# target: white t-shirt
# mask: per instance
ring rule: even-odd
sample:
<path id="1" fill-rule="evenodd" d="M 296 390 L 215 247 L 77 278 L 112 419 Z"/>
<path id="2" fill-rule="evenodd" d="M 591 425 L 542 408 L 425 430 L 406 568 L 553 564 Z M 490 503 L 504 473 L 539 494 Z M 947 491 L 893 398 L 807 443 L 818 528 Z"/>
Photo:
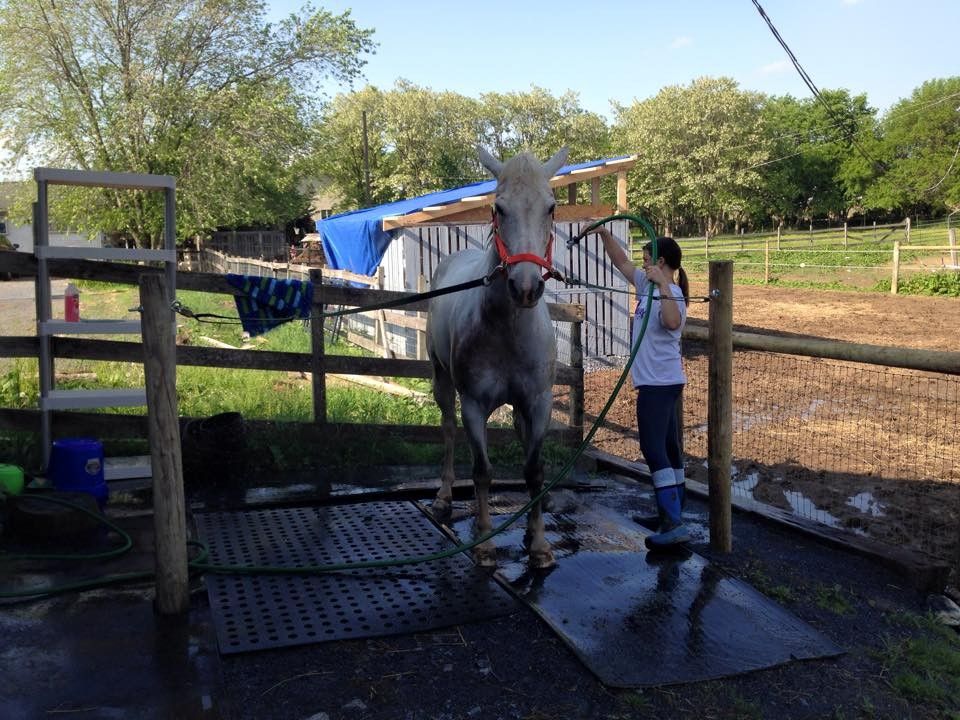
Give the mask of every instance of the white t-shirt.
<path id="1" fill-rule="evenodd" d="M 631 376 L 635 388 L 644 385 L 665 386 L 687 383 L 682 364 L 680 340 L 687 313 L 686 303 L 681 299 L 662 301 L 658 299 L 660 291 L 655 285 L 650 310 L 651 314 L 642 341 L 631 368 Z M 638 300 L 633 322 L 631 351 L 637 341 L 647 308 L 650 283 L 643 268 L 636 268 L 633 281 L 636 288 Z M 676 302 L 681 314 L 681 325 L 673 331 L 662 324 L 660 314 L 661 302 Z M 683 292 L 676 284 L 669 284 L 671 295 L 677 298 L 683 298 Z"/>

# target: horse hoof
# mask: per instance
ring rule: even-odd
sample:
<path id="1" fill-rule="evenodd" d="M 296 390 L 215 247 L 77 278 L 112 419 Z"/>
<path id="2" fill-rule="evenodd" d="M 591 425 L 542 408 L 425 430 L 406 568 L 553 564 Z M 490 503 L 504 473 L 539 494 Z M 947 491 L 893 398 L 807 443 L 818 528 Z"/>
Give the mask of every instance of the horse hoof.
<path id="1" fill-rule="evenodd" d="M 482 548 L 478 546 L 474 551 L 473 555 L 474 561 L 478 566 L 487 568 L 496 567 L 496 551 L 489 548 Z"/>
<path id="2" fill-rule="evenodd" d="M 546 550 L 531 552 L 529 556 L 529 564 L 531 568 L 540 570 L 552 568 L 556 565 L 556 561 L 551 550 Z"/>
<path id="3" fill-rule="evenodd" d="M 431 506 L 431 511 L 434 516 L 442 518 L 450 516 L 451 510 L 451 504 L 450 500 L 439 498 L 435 498 Z"/>

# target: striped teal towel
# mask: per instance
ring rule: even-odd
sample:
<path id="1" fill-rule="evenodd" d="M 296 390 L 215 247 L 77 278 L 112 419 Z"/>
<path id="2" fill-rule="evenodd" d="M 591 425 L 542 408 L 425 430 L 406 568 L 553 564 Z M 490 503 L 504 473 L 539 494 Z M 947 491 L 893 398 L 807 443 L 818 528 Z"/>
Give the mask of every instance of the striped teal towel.
<path id="1" fill-rule="evenodd" d="M 227 274 L 228 283 L 242 292 L 234 297 L 243 328 L 251 337 L 262 334 L 285 322 L 295 319 L 306 319 L 310 317 L 312 305 L 313 287 L 310 281 L 289 280 L 234 274 Z"/>

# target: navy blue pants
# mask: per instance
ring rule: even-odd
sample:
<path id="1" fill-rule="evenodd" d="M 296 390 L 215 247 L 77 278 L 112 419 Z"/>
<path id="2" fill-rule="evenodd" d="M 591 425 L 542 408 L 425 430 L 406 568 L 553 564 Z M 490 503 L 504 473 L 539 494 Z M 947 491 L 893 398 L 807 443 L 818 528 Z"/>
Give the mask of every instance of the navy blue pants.
<path id="1" fill-rule="evenodd" d="M 666 386 L 651 386 L 645 385 L 638 388 L 636 407 L 640 449 L 651 473 L 667 468 L 684 468 L 683 464 L 676 408 L 678 400 L 683 388 L 682 384 Z"/>

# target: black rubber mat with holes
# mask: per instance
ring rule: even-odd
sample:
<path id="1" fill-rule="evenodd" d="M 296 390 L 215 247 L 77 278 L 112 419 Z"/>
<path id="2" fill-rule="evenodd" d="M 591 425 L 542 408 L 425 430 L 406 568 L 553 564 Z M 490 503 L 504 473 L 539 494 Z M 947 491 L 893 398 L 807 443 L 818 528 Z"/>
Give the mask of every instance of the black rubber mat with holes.
<path id="1" fill-rule="evenodd" d="M 508 614 L 521 606 L 489 576 L 462 553 L 444 559 L 412 565 L 297 576 L 275 575 L 219 575 L 208 573 L 205 578 L 221 654 L 228 654 L 341 639 L 410 633 Z M 196 514 L 196 522 L 201 539 L 210 547 L 210 563 L 224 565 L 304 567 L 427 555 L 452 547 L 451 543 L 414 504 L 380 502 L 355 505 Z"/>

